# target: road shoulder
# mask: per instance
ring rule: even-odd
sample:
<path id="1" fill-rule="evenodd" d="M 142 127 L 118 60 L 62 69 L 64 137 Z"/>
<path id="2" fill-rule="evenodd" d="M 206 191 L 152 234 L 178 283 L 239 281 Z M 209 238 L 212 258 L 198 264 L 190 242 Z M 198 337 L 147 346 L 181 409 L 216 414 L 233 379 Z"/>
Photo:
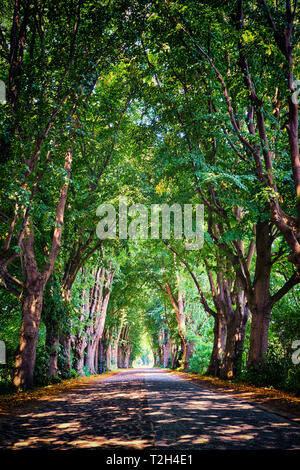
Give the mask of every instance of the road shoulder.
<path id="1" fill-rule="evenodd" d="M 32 389 L 25 392 L 18 392 L 11 394 L 6 394 L 0 395 L 0 415 L 6 415 L 16 408 L 37 404 L 41 401 L 50 400 L 61 394 L 65 394 L 73 392 L 81 388 L 109 378 L 121 372 L 121 369 L 104 373 L 100 375 L 93 375 L 85 377 L 78 377 L 65 380 L 58 383 Z"/>

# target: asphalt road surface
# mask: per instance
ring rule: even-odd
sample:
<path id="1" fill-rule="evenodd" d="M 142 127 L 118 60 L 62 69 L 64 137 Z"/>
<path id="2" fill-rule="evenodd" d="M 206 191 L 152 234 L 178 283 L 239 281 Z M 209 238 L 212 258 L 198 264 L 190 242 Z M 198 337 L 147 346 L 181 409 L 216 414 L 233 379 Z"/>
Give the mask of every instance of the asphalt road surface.
<path id="1" fill-rule="evenodd" d="M 158 369 L 132 369 L 81 387 L 73 391 L 59 394 L 50 399 L 45 399 L 16 408 L 8 415 L 0 418 L 0 449 L 88 449 L 150 449 L 188 449 L 231 450 L 274 449 L 281 450 L 300 449 L 300 426 L 285 418 L 222 392 L 204 388 L 183 380 L 177 376 Z"/>

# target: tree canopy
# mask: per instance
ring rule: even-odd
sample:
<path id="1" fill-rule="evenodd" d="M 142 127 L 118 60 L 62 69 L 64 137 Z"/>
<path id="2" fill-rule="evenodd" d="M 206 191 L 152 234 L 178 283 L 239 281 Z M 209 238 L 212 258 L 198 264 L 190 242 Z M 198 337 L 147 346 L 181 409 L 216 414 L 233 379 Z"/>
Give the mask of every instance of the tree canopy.
<path id="1" fill-rule="evenodd" d="M 291 359 L 300 335 L 299 289 L 300 275 L 300 168 L 298 134 L 299 23 L 296 1 L 285 0 L 185 1 L 55 1 L 4 0 L 2 4 L 0 35 L 0 78 L 5 86 L 6 99 L 0 106 L 0 196 L 1 200 L 0 223 L 0 339 L 6 344 L 7 362 L 0 368 L 0 385 L 7 391 L 12 386 L 23 389 L 76 375 L 93 374 L 117 367 L 130 367 L 135 363 L 190 370 L 228 379 L 243 378 L 258 384 L 272 385 L 299 393 L 300 365 Z M 115 224 L 121 225 L 120 200 L 128 200 L 128 225 L 140 228 L 139 236 L 98 238 L 96 229 L 99 222 L 98 207 L 107 203 L 117 215 Z M 169 238 L 163 236 L 161 218 L 155 236 L 151 225 L 154 205 L 171 208 Z M 175 222 L 188 203 L 193 207 L 192 233 L 179 237 Z M 197 249 L 186 249 L 197 229 L 196 206 L 204 208 L 202 224 L 203 244 Z M 145 207 L 148 215 L 144 227 L 137 221 Z"/>

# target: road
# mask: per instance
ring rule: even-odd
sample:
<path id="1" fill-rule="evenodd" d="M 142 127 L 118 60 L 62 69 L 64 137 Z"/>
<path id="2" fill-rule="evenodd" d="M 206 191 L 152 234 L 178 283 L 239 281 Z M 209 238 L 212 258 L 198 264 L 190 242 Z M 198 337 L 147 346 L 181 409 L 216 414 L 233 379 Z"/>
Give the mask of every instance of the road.
<path id="1" fill-rule="evenodd" d="M 222 392 L 203 388 L 159 369 L 130 369 L 67 393 L 61 393 L 50 399 L 44 399 L 16 409 L 8 416 L 2 417 L 0 421 L 0 449 L 93 449 L 203 449 L 238 450 L 267 449 L 300 449 L 300 426 L 285 418 Z"/>

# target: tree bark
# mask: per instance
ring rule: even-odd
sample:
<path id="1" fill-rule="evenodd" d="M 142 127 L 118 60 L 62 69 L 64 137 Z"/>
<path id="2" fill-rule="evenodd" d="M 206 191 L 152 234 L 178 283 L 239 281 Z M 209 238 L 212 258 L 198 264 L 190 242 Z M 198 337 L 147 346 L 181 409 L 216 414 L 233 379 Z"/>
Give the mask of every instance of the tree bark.
<path id="1" fill-rule="evenodd" d="M 188 341 L 186 345 L 186 354 L 184 366 L 184 369 L 187 370 L 189 369 L 189 363 L 194 351 L 195 343 L 194 341 Z"/>
<path id="2" fill-rule="evenodd" d="M 34 291 L 28 292 L 23 301 L 22 318 L 22 322 L 21 326 L 19 344 L 15 359 L 15 370 L 13 383 L 16 388 L 21 388 L 25 390 L 31 388 L 33 384 L 34 369 L 36 357 L 36 351 L 39 327 L 41 318 L 43 299 L 43 284 L 39 282 Z"/>
<path id="3" fill-rule="evenodd" d="M 271 315 L 272 301 L 270 294 L 270 281 L 272 265 L 271 260 L 271 248 L 272 242 L 270 234 L 270 227 L 268 221 L 264 222 L 258 222 L 256 230 L 256 253 L 257 251 L 255 273 L 252 292 L 248 294 L 248 301 L 252 316 L 252 320 L 250 336 L 250 348 L 248 362 L 248 366 L 252 366 L 264 362 L 268 344 L 268 333 Z"/>
<path id="4" fill-rule="evenodd" d="M 159 367 L 161 366 L 161 362 L 160 361 L 161 357 L 158 351 L 156 350 L 153 351 L 154 361 L 154 367 Z"/>
<path id="5" fill-rule="evenodd" d="M 93 374 L 97 373 L 97 355 L 100 338 L 102 337 L 104 331 L 106 316 L 110 295 L 111 287 L 114 275 L 114 270 L 111 269 L 111 265 L 106 269 L 100 266 L 95 273 L 95 283 L 91 291 L 89 309 L 89 318 L 90 324 L 87 331 L 88 341 L 86 359 L 85 363 L 91 373 Z"/>
<path id="6" fill-rule="evenodd" d="M 98 342 L 92 340 L 88 343 L 87 348 L 85 362 L 85 364 L 91 374 L 96 374 L 97 372 L 97 352 Z"/>
<path id="7" fill-rule="evenodd" d="M 178 357 L 179 353 L 177 345 L 175 341 L 172 341 L 171 346 L 171 368 L 174 369 L 177 367 L 178 367 Z"/>
<path id="8" fill-rule="evenodd" d="M 258 309 L 253 311 L 250 338 L 250 348 L 248 362 L 248 366 L 255 366 L 264 362 L 268 346 L 268 333 L 271 315 L 271 310 L 267 304 L 265 305 L 261 304 L 256 308 Z"/>
<path id="9" fill-rule="evenodd" d="M 223 362 L 220 371 L 221 378 L 226 379 L 230 379 L 238 375 L 240 371 L 244 343 L 247 324 L 250 312 L 249 311 L 245 304 L 245 296 L 244 292 L 239 292 L 238 296 L 240 297 L 235 311 L 231 319 L 227 324 L 227 332 L 226 343 Z"/>
<path id="10" fill-rule="evenodd" d="M 211 355 L 210 362 L 206 374 L 215 377 L 219 377 L 220 373 L 220 370 L 223 358 L 225 347 L 227 330 L 227 326 L 225 320 L 222 316 L 218 315 L 214 318 L 214 338 L 213 349 Z"/>
<path id="11" fill-rule="evenodd" d="M 106 348 L 106 368 L 109 370 L 113 369 L 112 368 L 112 363 L 111 365 L 112 359 L 112 345 L 109 343 Z"/>
<path id="12" fill-rule="evenodd" d="M 86 346 L 86 342 L 85 341 L 82 337 L 74 337 L 72 342 L 73 360 L 73 365 L 75 370 L 78 374 L 80 376 L 84 376 L 84 352 Z"/>
<path id="13" fill-rule="evenodd" d="M 166 368 L 170 367 L 171 365 L 171 343 L 169 334 L 168 330 L 165 329 L 164 351 L 163 363 L 163 367 Z"/>
<path id="14" fill-rule="evenodd" d="M 68 378 L 70 376 L 71 366 L 72 368 L 71 359 L 71 333 L 69 332 L 64 332 L 59 335 L 59 340 L 61 347 L 61 351 L 63 359 L 63 361 L 62 374 L 64 378 Z"/>
<path id="15" fill-rule="evenodd" d="M 117 362 L 118 368 L 128 368 L 129 366 L 131 350 L 129 341 L 128 340 L 130 328 L 130 324 L 126 324 L 122 329 L 118 343 Z"/>

